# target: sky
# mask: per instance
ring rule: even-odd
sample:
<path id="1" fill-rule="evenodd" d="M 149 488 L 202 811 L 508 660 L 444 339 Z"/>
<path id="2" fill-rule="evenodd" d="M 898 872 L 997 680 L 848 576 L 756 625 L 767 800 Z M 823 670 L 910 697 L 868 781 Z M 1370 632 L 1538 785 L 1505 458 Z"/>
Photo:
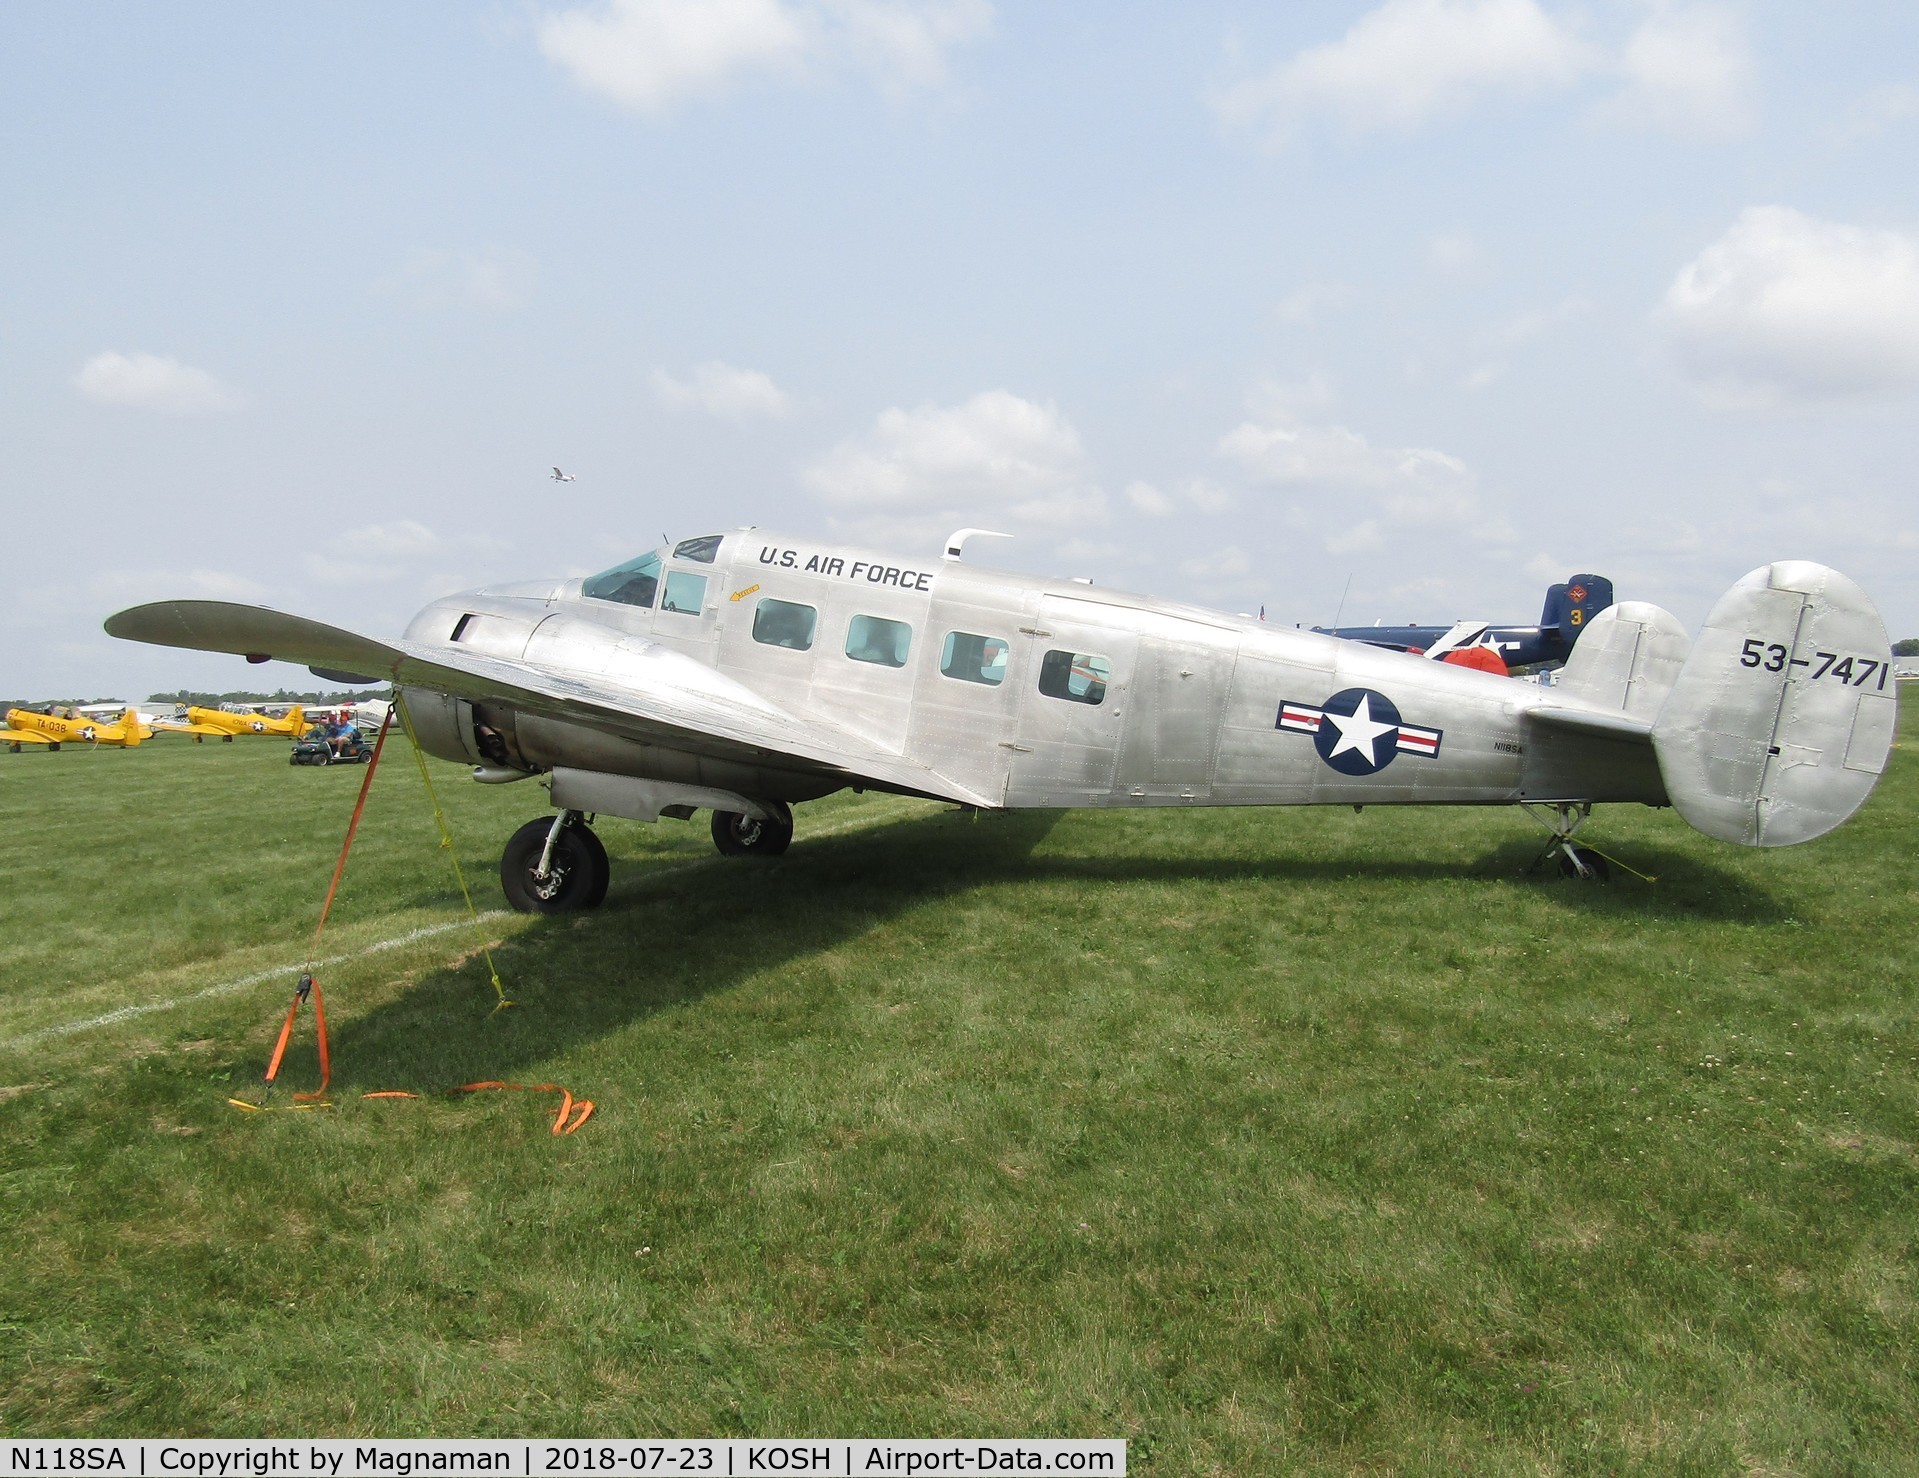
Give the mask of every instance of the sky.
<path id="1" fill-rule="evenodd" d="M 387 636 L 433 596 L 495 580 L 587 574 L 659 543 L 746 524 L 928 557 L 962 524 L 1015 535 L 971 546 L 969 559 L 1303 623 L 1533 619 L 1547 583 L 1590 570 L 1696 626 L 1725 587 L 1771 558 L 1816 558 L 1864 584 L 1896 637 L 1919 634 L 1919 10 L 1908 3 L 1701 0 L 1397 0 L 1375 3 L 1018 4 L 991 0 L 586 0 L 165 6 L 73 2 L 0 7 L 0 694 L 27 698 L 312 685 L 301 670 L 111 641 L 100 622 L 122 606 L 171 596 L 252 600 Z"/>

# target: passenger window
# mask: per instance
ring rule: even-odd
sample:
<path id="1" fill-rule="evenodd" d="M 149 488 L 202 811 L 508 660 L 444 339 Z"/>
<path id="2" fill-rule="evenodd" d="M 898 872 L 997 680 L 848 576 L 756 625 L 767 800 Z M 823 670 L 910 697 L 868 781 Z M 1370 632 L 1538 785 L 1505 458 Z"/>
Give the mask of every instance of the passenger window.
<path id="1" fill-rule="evenodd" d="M 1108 659 L 1096 655 L 1052 650 L 1043 655 L 1038 686 L 1041 693 L 1050 697 L 1097 706 L 1103 701 L 1112 670 Z"/>
<path id="2" fill-rule="evenodd" d="M 763 597 L 757 604 L 753 625 L 753 637 L 756 642 L 801 651 L 809 650 L 813 643 L 817 617 L 817 610 L 810 606 Z"/>
<path id="3" fill-rule="evenodd" d="M 646 608 L 652 608 L 657 592 L 661 563 L 657 553 L 650 552 L 583 581 L 582 592 L 584 596 Z"/>
<path id="4" fill-rule="evenodd" d="M 716 552 L 724 536 L 715 535 L 700 537 L 683 541 L 674 547 L 673 557 L 691 562 L 711 564 L 715 562 Z"/>
<path id="5" fill-rule="evenodd" d="M 965 681 L 997 686 L 1004 681 L 1009 645 L 1005 640 L 970 633 L 955 631 L 947 634 L 942 651 L 940 670 L 946 676 Z"/>
<path id="6" fill-rule="evenodd" d="M 849 625 L 844 653 L 849 659 L 895 668 L 903 667 L 907 660 L 911 637 L 911 628 L 907 623 L 872 616 L 855 615 Z"/>
<path id="7" fill-rule="evenodd" d="M 708 580 L 708 576 L 682 571 L 670 571 L 666 577 L 665 594 L 660 609 L 665 612 L 699 615 L 701 611 Z"/>

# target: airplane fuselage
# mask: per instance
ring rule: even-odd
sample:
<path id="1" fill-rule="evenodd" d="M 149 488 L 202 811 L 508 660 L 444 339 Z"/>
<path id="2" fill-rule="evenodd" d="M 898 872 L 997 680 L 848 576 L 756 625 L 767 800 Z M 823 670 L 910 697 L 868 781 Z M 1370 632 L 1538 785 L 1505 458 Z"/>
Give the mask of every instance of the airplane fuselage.
<path id="1" fill-rule="evenodd" d="M 419 612 L 406 636 L 599 679 L 661 647 L 711 669 L 713 680 L 799 716 L 829 721 L 963 788 L 989 805 L 1006 807 L 1479 803 L 1558 800 L 1666 802 L 1658 767 L 1648 748 L 1526 723 L 1523 714 L 1546 696 L 1532 686 L 1350 641 L 1069 581 L 1017 575 L 937 559 L 910 561 L 748 529 L 679 545 L 625 583 L 599 578 L 499 586 L 447 597 Z M 797 802 L 840 788 L 847 780 L 782 759 L 718 759 L 606 733 L 589 725 L 410 691 L 422 738 L 435 753 L 499 772 L 584 770 Z M 869 788 L 911 791 L 912 785 L 865 782 Z"/>

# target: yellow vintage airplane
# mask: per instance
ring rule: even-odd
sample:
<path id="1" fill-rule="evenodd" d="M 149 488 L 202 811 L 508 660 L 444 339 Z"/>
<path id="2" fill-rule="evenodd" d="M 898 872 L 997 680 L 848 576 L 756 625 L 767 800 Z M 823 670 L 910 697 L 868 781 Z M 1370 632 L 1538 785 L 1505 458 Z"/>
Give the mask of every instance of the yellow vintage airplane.
<path id="1" fill-rule="evenodd" d="M 197 736 L 216 735 L 228 743 L 236 735 L 261 734 L 300 739 L 308 726 L 302 706 L 295 704 L 283 718 L 274 718 L 258 713 L 237 713 L 224 710 L 190 707 L 186 709 L 187 722 L 163 721 L 156 724 L 156 729 L 192 733 Z"/>
<path id="2" fill-rule="evenodd" d="M 22 709 L 8 709 L 5 714 L 6 726 L 3 736 L 13 752 L 19 752 L 25 743 L 42 744 L 56 749 L 63 743 L 84 743 L 117 747 L 134 747 L 154 736 L 156 731 L 142 722 L 136 709 L 129 706 L 119 719 L 111 721 L 94 720 L 81 717 L 63 717 Z"/>

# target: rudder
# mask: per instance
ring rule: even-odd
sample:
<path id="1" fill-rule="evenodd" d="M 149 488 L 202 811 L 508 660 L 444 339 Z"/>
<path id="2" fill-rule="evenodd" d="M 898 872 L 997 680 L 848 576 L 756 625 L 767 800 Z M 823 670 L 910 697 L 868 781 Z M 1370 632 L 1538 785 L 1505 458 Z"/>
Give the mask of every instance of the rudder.
<path id="1" fill-rule="evenodd" d="M 1842 574 L 1811 561 L 1780 561 L 1754 570 L 1734 585 L 1714 607 L 1653 727 L 1653 743 L 1668 793 L 1681 816 L 1704 834 L 1749 846 L 1782 846 L 1810 840 L 1841 824 L 1863 804 L 1886 765 L 1896 718 L 1896 697 L 1890 674 L 1891 649 L 1883 623 L 1863 589 Z"/>

